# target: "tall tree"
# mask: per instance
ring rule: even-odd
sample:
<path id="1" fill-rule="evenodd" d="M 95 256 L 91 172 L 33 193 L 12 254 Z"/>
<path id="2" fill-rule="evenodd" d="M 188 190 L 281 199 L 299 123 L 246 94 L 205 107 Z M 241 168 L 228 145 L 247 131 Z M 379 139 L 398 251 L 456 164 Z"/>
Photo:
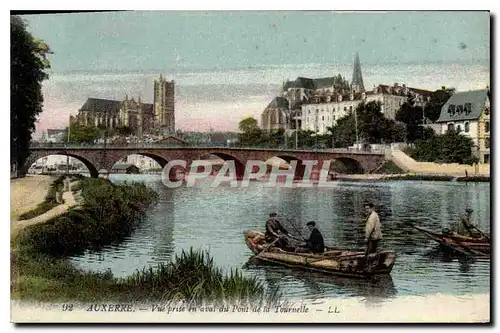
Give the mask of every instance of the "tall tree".
<path id="1" fill-rule="evenodd" d="M 439 118 L 441 111 L 442 107 L 453 94 L 454 94 L 455 90 L 454 88 L 447 88 L 443 86 L 441 89 L 437 90 L 431 94 L 431 97 L 425 108 L 425 116 L 429 119 L 434 122 Z"/>
<path id="2" fill-rule="evenodd" d="M 99 128 L 94 126 L 85 126 L 72 122 L 70 126 L 69 136 L 69 142 L 74 143 L 93 143 L 102 136 L 101 135 Z M 64 143 L 68 141 L 68 130 L 66 127 L 66 133 L 63 139 Z"/>
<path id="3" fill-rule="evenodd" d="M 27 31 L 25 22 L 19 16 L 11 16 L 10 24 L 11 28 L 11 128 L 11 169 L 17 169 L 17 176 L 22 176 L 22 167 L 29 154 L 28 149 L 31 142 L 37 117 L 42 111 L 43 102 L 42 87 L 42 81 L 49 78 L 45 70 L 51 67 L 47 57 L 51 52 L 47 44 L 38 39 L 34 39 L 32 35 Z"/>
<path id="4" fill-rule="evenodd" d="M 258 126 L 257 120 L 252 117 L 248 117 L 241 120 L 238 127 L 241 133 L 238 134 L 238 140 L 240 145 L 247 146 L 254 146 L 263 144 L 264 138 L 264 134 L 262 130 Z"/>
<path id="5" fill-rule="evenodd" d="M 412 143 L 419 139 L 423 139 L 423 111 L 422 107 L 416 106 L 414 105 L 412 100 L 409 100 L 402 105 L 396 114 L 395 120 L 401 122 L 406 125 L 407 137 L 406 135 L 405 141 Z"/>

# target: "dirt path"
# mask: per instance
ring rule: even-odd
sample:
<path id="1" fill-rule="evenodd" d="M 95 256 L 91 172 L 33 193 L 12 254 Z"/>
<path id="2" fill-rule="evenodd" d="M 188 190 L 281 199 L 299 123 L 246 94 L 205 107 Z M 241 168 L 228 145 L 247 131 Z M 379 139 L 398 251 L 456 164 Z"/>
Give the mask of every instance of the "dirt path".
<path id="1" fill-rule="evenodd" d="M 40 203 L 43 202 L 50 186 L 57 177 L 42 175 L 27 175 L 25 178 L 11 179 L 11 220 L 17 220 L 20 215 L 33 209 Z"/>
<path id="2" fill-rule="evenodd" d="M 69 209 L 77 205 L 77 203 L 71 191 L 67 191 L 63 193 L 63 197 L 64 203 L 53 208 L 45 213 L 28 220 L 18 220 L 17 217 L 24 212 L 28 211 L 36 207 L 36 205 L 43 201 L 51 183 L 54 181 L 55 177 L 45 176 L 33 176 L 26 180 L 22 179 L 16 179 L 17 184 L 12 184 L 16 182 L 11 182 L 11 240 L 16 237 L 20 230 L 28 226 L 45 222 L 55 217 L 64 213 Z"/>

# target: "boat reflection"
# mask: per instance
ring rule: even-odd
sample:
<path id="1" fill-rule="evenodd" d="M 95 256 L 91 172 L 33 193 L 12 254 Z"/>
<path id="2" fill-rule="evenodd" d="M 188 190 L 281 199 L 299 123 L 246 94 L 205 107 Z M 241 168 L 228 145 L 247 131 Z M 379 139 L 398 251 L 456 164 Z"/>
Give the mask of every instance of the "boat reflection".
<path id="1" fill-rule="evenodd" d="M 280 286 L 291 284 L 299 284 L 305 289 L 307 298 L 339 297 L 362 297 L 365 302 L 372 303 L 380 303 L 396 296 L 397 290 L 390 274 L 376 275 L 366 279 L 360 278 L 351 278 L 332 275 L 295 268 L 278 266 L 269 264 L 256 264 L 255 262 L 249 261 L 245 267 L 250 268 L 259 274 L 263 275 L 270 290 L 275 291 Z"/>

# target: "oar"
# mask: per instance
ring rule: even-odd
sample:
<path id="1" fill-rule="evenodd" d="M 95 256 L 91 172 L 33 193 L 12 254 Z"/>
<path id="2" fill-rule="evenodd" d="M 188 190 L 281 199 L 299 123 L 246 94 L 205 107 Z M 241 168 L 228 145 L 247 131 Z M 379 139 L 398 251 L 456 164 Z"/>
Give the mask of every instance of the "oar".
<path id="1" fill-rule="evenodd" d="M 488 236 L 479 229 L 478 230 L 477 226 L 474 226 L 471 228 L 475 229 L 484 237 L 490 242 L 491 240 L 489 236 Z"/>

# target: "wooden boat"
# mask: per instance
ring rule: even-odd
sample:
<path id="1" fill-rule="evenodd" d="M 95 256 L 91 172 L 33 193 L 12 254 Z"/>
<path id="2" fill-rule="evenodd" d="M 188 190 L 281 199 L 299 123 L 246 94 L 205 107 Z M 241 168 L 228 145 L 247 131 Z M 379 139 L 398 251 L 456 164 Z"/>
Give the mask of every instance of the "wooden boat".
<path id="1" fill-rule="evenodd" d="M 366 278 L 374 275 L 385 274 L 390 274 L 395 262 L 395 253 L 392 251 L 382 251 L 368 255 L 365 263 L 365 252 L 355 252 L 325 247 L 325 252 L 321 254 L 305 253 L 299 253 L 283 250 L 266 243 L 263 232 L 253 231 L 245 231 L 244 235 L 246 243 L 249 248 L 255 255 L 252 259 L 281 265 L 289 267 L 297 267 L 303 269 L 342 276 Z"/>
<path id="2" fill-rule="evenodd" d="M 491 249 L 490 240 L 484 236 L 476 238 L 461 235 L 454 233 L 439 233 L 417 226 L 411 226 L 415 229 L 419 231 L 423 234 L 439 243 L 444 249 L 450 250 L 469 256 L 481 258 L 489 258 Z"/>

